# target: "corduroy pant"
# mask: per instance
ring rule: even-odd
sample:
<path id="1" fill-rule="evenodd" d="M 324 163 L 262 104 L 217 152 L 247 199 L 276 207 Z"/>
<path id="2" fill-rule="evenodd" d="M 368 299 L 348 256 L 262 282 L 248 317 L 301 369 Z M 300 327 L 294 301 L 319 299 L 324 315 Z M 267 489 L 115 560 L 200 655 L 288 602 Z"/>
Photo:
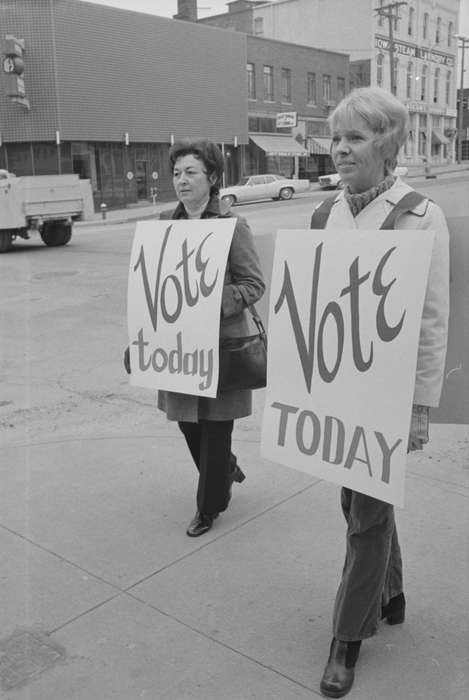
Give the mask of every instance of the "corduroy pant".
<path id="1" fill-rule="evenodd" d="M 387 604 L 391 598 L 402 592 L 402 562 L 392 505 L 346 488 L 341 490 L 341 505 L 347 523 L 346 554 L 342 577 L 335 600 L 333 616 L 333 634 L 336 639 L 347 641 L 355 641 L 367 638 L 375 634 L 381 614 L 381 606 Z"/>
<path id="2" fill-rule="evenodd" d="M 213 421 L 201 420 L 197 423 L 187 422 L 179 422 L 178 425 L 184 436 L 194 462 L 199 472 L 197 495 L 197 510 L 202 513 L 211 515 L 225 511 L 230 501 L 231 472 L 236 464 L 236 458 L 231 452 L 231 441 L 234 421 Z"/>

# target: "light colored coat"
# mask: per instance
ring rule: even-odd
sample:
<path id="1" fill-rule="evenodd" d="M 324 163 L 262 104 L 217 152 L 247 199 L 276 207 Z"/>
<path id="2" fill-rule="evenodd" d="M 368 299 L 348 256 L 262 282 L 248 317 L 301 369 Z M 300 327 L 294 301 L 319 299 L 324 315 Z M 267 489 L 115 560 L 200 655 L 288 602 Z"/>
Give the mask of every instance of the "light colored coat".
<path id="1" fill-rule="evenodd" d="M 222 210 L 218 198 L 213 196 L 201 218 L 236 217 L 236 223 L 225 272 L 221 309 L 220 338 L 241 337 L 257 332 L 246 308 L 260 299 L 264 293 L 265 285 L 251 230 L 245 219 Z M 196 422 L 200 420 L 230 420 L 250 415 L 252 411 L 252 392 L 248 390 L 233 390 L 219 393 L 216 398 L 208 398 L 165 391 L 158 391 L 158 408 L 164 411 L 169 420 Z M 180 203 L 173 212 L 162 212 L 159 219 L 170 219 L 187 218 L 184 208 Z"/>
<path id="2" fill-rule="evenodd" d="M 412 210 L 399 217 L 395 225 L 396 229 L 430 229 L 435 231 L 435 236 L 421 322 L 414 395 L 413 403 L 433 407 L 438 406 L 443 382 L 446 352 L 449 309 L 449 233 L 444 215 L 440 207 L 427 199 Z M 326 229 L 337 228 L 379 229 L 387 216 L 402 197 L 413 189 L 398 178 L 392 187 L 372 201 L 354 218 L 344 197 L 344 192 L 340 193 L 333 205 L 326 225 Z"/>

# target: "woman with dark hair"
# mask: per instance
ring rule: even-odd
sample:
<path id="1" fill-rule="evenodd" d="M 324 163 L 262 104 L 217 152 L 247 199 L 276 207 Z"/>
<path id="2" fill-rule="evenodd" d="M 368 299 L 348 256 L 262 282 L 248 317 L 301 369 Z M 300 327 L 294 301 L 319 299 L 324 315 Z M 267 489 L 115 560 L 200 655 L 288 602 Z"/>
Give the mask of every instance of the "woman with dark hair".
<path id="1" fill-rule="evenodd" d="M 197 493 L 197 512 L 187 528 L 187 535 L 194 537 L 202 535 L 210 529 L 215 518 L 229 506 L 232 482 L 242 482 L 245 477 L 231 449 L 232 433 L 235 419 L 250 415 L 252 410 L 252 392 L 248 390 L 233 390 L 218 393 L 215 399 L 166 391 L 158 391 L 158 407 L 165 412 L 168 419 L 177 421 L 199 473 Z M 234 217 L 229 211 L 223 210 L 218 195 L 224 167 L 223 155 L 216 145 L 207 140 L 175 142 L 169 153 L 173 174 L 173 184 L 179 202 L 174 211 L 161 213 L 160 219 L 189 219 Z M 251 230 L 244 218 L 237 216 L 225 274 L 221 305 L 220 338 L 249 336 L 249 314 L 246 309 L 263 295 L 265 286 Z"/>
<path id="2" fill-rule="evenodd" d="M 420 330 L 412 414 L 407 451 L 420 450 L 428 441 L 429 407 L 438 406 L 442 386 L 446 350 L 449 301 L 449 236 L 444 214 L 439 207 L 393 175 L 399 150 L 406 141 L 409 125 L 408 110 L 394 95 L 380 88 L 356 88 L 339 103 L 329 118 L 332 141 L 332 158 L 344 185 L 340 194 L 321 203 L 313 213 L 311 228 L 342 229 L 427 229 L 435 231 L 435 235 Z M 354 680 L 354 668 L 358 658 L 362 640 L 374 636 L 381 618 L 393 625 L 404 622 L 406 602 L 403 589 L 402 561 L 392 505 L 344 487 L 341 493 L 341 503 L 347 526 L 345 563 L 333 610 L 333 636 L 328 660 L 321 682 L 321 692 L 328 697 L 339 698 L 349 692 Z"/>

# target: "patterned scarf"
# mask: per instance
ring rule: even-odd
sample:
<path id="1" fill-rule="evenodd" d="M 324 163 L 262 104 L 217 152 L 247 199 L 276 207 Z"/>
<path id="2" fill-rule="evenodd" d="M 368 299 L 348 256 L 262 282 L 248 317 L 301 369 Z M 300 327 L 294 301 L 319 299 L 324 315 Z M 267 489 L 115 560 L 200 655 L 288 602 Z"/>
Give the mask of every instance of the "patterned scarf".
<path id="1" fill-rule="evenodd" d="M 355 217 L 372 201 L 384 192 L 391 188 L 394 184 L 396 179 L 392 174 L 390 174 L 377 185 L 372 187 L 364 192 L 358 193 L 352 193 L 347 185 L 344 189 L 344 195 L 347 202 L 354 217 Z"/>

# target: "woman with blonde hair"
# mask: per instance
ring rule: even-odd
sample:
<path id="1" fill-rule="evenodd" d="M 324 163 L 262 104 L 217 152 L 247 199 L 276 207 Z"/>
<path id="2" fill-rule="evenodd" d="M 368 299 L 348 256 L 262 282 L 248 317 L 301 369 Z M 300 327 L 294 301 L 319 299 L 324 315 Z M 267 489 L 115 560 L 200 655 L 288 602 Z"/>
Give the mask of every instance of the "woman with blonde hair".
<path id="1" fill-rule="evenodd" d="M 418 193 L 394 175 L 398 154 L 407 137 L 409 126 L 408 111 L 397 98 L 382 88 L 356 88 L 343 99 L 329 117 L 332 140 L 332 158 L 345 188 L 338 195 L 324 201 L 312 214 L 311 228 L 369 229 L 429 229 L 436 231 L 421 322 L 408 451 L 419 450 L 428 442 L 429 407 L 438 407 L 442 386 L 446 349 L 449 302 L 449 236 L 444 214 L 438 206 Z M 344 487 L 341 493 L 341 503 L 347 526 L 345 563 L 333 610 L 333 636 L 328 660 L 321 682 L 321 691 L 326 697 L 339 698 L 349 692 L 354 680 L 354 671 L 362 641 L 374 635 L 381 619 L 393 625 L 404 622 L 406 602 L 403 587 L 402 562 L 392 505 Z"/>

